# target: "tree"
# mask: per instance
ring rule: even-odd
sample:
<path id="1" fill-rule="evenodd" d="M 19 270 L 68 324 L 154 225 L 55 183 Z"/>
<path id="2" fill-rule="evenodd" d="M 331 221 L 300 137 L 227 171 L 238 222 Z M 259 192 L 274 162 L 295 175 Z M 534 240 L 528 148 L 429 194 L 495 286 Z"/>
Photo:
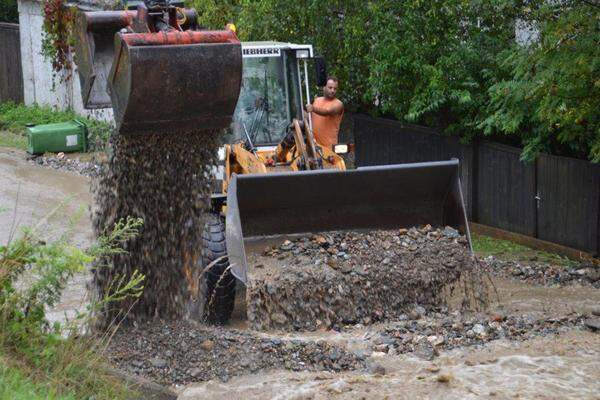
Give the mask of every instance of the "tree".
<path id="1" fill-rule="evenodd" d="M 363 94 L 367 91 L 369 71 L 369 52 L 371 47 L 369 14 L 372 6 L 371 2 L 355 0 L 337 0 L 326 2 L 319 1 L 267 0 L 259 2 L 248 0 L 242 0 L 239 21 L 240 34 L 243 40 L 276 40 L 280 41 L 313 44 L 317 53 L 327 58 L 329 72 L 341 79 L 341 93 L 343 101 L 352 109 L 364 109 L 369 107 L 369 101 L 365 102 Z"/>
<path id="2" fill-rule="evenodd" d="M 600 6 L 590 1 L 564 1 L 560 2 L 545 2 L 537 9 L 532 9 L 527 17 L 528 23 L 536 27 L 540 38 L 527 46 L 513 44 L 501 53 L 502 65 L 507 70 L 508 78 L 500 81 L 489 89 L 491 99 L 487 109 L 488 116 L 481 125 L 487 134 L 498 132 L 508 135 L 521 135 L 524 145 L 523 159 L 532 159 L 540 151 L 587 157 L 594 162 L 600 162 L 600 72 Z"/>
<path id="3" fill-rule="evenodd" d="M 348 109 L 432 126 L 467 139 L 485 135 L 510 137 L 524 146 L 523 158 L 532 160 L 539 151 L 578 156 L 600 162 L 600 24 L 600 7 L 595 0 L 499 0 L 495 1 L 481 0 L 370 0 L 295 1 L 291 0 L 231 0 L 220 2 L 213 0 L 194 0 L 203 23 L 211 28 L 221 28 L 228 21 L 237 22 L 241 40 L 274 40 L 314 44 L 316 51 L 327 58 L 330 71 L 341 79 L 340 94 Z M 532 28 L 538 39 L 524 45 L 517 43 L 515 35 L 517 21 Z"/>
<path id="4" fill-rule="evenodd" d="M 17 0 L 0 0 L 0 22 L 18 23 L 18 9 Z"/>

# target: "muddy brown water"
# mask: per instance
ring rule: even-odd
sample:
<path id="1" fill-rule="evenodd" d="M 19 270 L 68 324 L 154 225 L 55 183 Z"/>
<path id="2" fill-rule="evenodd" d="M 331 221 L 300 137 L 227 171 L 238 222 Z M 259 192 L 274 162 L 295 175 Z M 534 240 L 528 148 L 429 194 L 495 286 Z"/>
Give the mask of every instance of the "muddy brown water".
<path id="1" fill-rule="evenodd" d="M 60 171 L 45 169 L 27 162 L 23 151 L 9 149 L 0 147 L 0 244 L 5 245 L 25 227 L 37 227 L 36 231 L 43 240 L 56 240 L 63 236 L 69 238 L 74 245 L 81 247 L 87 247 L 92 243 L 93 237 L 90 224 L 89 209 L 91 198 L 88 178 Z M 60 304 L 48 313 L 48 319 L 52 322 L 74 317 L 77 311 L 85 308 L 86 284 L 90 278 L 89 274 L 81 274 L 72 278 L 65 289 Z"/>
<path id="2" fill-rule="evenodd" d="M 383 355 L 372 359 L 386 368 L 386 374 L 381 376 L 361 372 L 321 373 L 271 371 L 232 378 L 229 382 L 211 381 L 178 389 L 181 399 L 333 399 L 411 399 L 415 398 L 474 399 L 481 398 L 600 399 L 600 334 L 575 329 L 556 336 L 541 337 L 523 342 L 499 340 L 481 347 L 461 348 L 443 352 L 433 363 L 405 355 Z M 67 232 L 69 217 L 84 208 L 84 216 L 71 227 L 76 244 L 84 246 L 90 243 L 92 231 L 86 208 L 90 200 L 88 179 L 62 172 L 31 165 L 25 161 L 23 152 L 0 148 L 0 226 L 0 238 L 3 244 L 9 239 L 12 225 L 34 225 L 67 200 L 66 211 L 54 213 L 44 224 L 43 234 L 53 236 Z M 576 287 L 541 287 L 503 279 L 493 279 L 498 291 L 498 297 L 491 308 L 509 314 L 523 314 L 557 316 L 575 312 L 586 312 L 600 304 L 600 291 L 592 288 Z M 377 329 L 378 325 L 341 332 L 323 331 L 304 333 L 290 333 L 268 332 L 259 334 L 268 337 L 325 340 L 340 344 L 350 349 L 363 345 L 365 337 Z M 50 311 L 49 318 L 61 321 L 85 303 L 88 274 L 81 274 L 73 279 L 56 308 Z M 241 295 L 232 323 L 223 329 L 246 329 Z M 251 251 L 260 251 L 281 239 L 272 239 L 265 243 L 255 241 L 247 246 Z"/>
<path id="3" fill-rule="evenodd" d="M 587 332 L 573 331 L 556 337 L 544 337 L 521 343 L 498 341 L 481 348 L 462 349 L 444 353 L 434 362 L 424 361 L 409 356 L 384 356 L 377 358 L 377 362 L 386 368 L 386 375 L 365 374 L 361 372 L 331 373 L 297 373 L 277 371 L 237 377 L 226 383 L 214 381 L 189 386 L 180 393 L 179 400 L 220 399 L 444 399 L 478 399 L 482 398 L 499 399 L 597 399 L 600 392 L 600 335 Z"/>
<path id="4" fill-rule="evenodd" d="M 85 246 L 91 243 L 92 237 L 90 226 L 88 208 L 91 198 L 89 190 L 89 182 L 87 178 L 55 170 L 41 168 L 26 162 L 24 152 L 0 147 L 0 243 L 6 244 L 9 239 L 23 227 L 32 227 L 39 224 L 39 234 L 46 239 L 56 239 L 65 234 L 73 233 L 69 235 L 76 246 Z"/>

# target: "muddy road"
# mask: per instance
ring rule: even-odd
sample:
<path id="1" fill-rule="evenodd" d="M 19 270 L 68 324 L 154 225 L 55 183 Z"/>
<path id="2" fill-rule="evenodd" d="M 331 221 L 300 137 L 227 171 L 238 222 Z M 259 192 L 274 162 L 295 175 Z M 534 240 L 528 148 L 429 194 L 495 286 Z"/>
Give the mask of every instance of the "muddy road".
<path id="1" fill-rule="evenodd" d="M 182 399 L 361 399 L 443 398 L 448 399 L 489 398 L 565 398 L 600 399 L 600 334 L 584 325 L 600 308 L 600 290 L 592 286 L 568 285 L 543 286 L 499 275 L 493 278 L 497 291 L 489 310 L 483 313 L 462 313 L 452 308 L 423 312 L 419 310 L 395 321 L 364 326 L 359 324 L 336 330 L 318 330 L 314 332 L 257 332 L 248 328 L 241 301 L 231 324 L 224 327 L 207 327 L 200 324 L 158 322 L 150 327 L 139 326 L 135 332 L 123 332 L 113 343 L 107 356 L 114 364 L 131 373 L 142 375 L 172 387 Z M 0 242 L 5 243 L 20 226 L 40 225 L 40 234 L 50 240 L 68 233 L 76 245 L 85 246 L 92 240 L 88 208 L 90 200 L 88 179 L 77 175 L 36 166 L 26 160 L 23 152 L 0 148 Z M 85 303 L 87 275 L 83 274 L 74 278 L 56 309 L 51 311 L 50 319 L 60 320 Z M 254 249 L 264 250 L 264 246 L 255 244 Z"/>
<path id="2" fill-rule="evenodd" d="M 36 166 L 26 161 L 24 152 L 0 147 L 0 216 L 0 243 L 6 243 L 13 234 L 23 227 L 29 227 L 38 226 L 40 235 L 47 239 L 57 239 L 62 235 L 68 235 L 76 246 L 88 246 L 92 239 L 92 233 L 89 220 L 88 207 L 91 199 L 89 191 L 89 179 L 77 175 Z"/>

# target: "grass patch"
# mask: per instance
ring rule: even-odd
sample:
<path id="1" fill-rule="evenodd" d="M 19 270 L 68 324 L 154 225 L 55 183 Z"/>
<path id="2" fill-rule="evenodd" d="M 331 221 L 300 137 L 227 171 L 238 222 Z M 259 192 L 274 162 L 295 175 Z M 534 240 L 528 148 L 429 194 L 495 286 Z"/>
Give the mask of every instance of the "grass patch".
<path id="1" fill-rule="evenodd" d="M 4 371 L 0 370 L 0 400 L 7 399 L 29 398 L 52 399 L 126 399 L 139 398 L 136 392 L 126 384 L 108 371 L 108 366 L 102 354 L 106 338 L 93 336 L 77 337 L 70 337 L 64 338 L 58 334 L 48 340 L 43 341 L 22 350 L 7 352 L 0 360 L 4 367 Z M 35 354 L 36 358 L 31 357 Z"/>
<path id="2" fill-rule="evenodd" d="M 42 124 L 65 122 L 75 119 L 83 121 L 88 126 L 88 144 L 90 151 L 100 151 L 104 149 L 110 136 L 114 129 L 111 124 L 78 115 L 72 111 L 58 111 L 48 106 L 38 106 L 40 105 L 27 106 L 10 102 L 0 103 L 0 130 L 7 131 L 17 137 L 23 137 L 26 144 L 26 124 L 33 124 L 37 125 Z M 0 145 L 5 146 L 21 148 L 21 140 L 7 136 L 6 138 L 0 136 Z"/>
<path id="3" fill-rule="evenodd" d="M 492 256 L 509 260 L 518 261 L 537 261 L 566 266 L 576 264 L 572 259 L 556 254 L 537 250 L 506 240 L 493 238 L 485 235 L 472 234 L 473 249 L 479 256 L 483 257 Z"/>
<path id="4" fill-rule="evenodd" d="M 28 377 L 17 367 L 11 366 L 10 360 L 5 357 L 0 357 L 0 400 L 75 400 L 74 395 L 59 395 L 45 385 L 36 383 L 32 379 Z"/>
<path id="5" fill-rule="evenodd" d="M 27 146 L 27 138 L 22 134 L 12 133 L 14 132 L 0 130 L 0 146 L 5 147 L 18 148 L 16 149 L 26 150 Z"/>

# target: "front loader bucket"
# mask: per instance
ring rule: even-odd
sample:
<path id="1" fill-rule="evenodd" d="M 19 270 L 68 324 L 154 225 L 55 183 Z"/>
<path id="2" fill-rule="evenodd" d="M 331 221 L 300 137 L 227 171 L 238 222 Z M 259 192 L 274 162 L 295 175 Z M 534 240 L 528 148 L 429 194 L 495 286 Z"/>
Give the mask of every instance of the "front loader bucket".
<path id="1" fill-rule="evenodd" d="M 451 226 L 465 233 L 471 244 L 467 220 L 460 184 L 458 159 L 450 161 L 366 167 L 348 171 L 326 170 L 240 175 L 234 175 L 229 183 L 227 197 L 226 236 L 227 251 L 233 274 L 245 284 L 247 265 L 243 237 L 355 229 L 380 229 L 407 228 L 418 225 Z"/>
<path id="2" fill-rule="evenodd" d="M 118 132 L 123 135 L 145 132 L 177 132 L 198 129 L 210 129 L 225 128 L 230 124 L 240 91 L 242 62 L 241 45 L 232 31 L 188 31 L 171 33 L 117 34 L 115 41 L 116 54 L 109 78 L 109 88 Z"/>
<path id="3" fill-rule="evenodd" d="M 149 132 L 177 132 L 198 129 L 215 129 L 228 127 L 236 105 L 241 84 L 242 66 L 241 45 L 234 32 L 229 30 L 217 31 L 194 31 L 197 15 L 194 9 L 180 9 L 186 16 L 182 31 L 132 33 L 129 28 L 140 25 L 140 11 L 132 10 L 85 12 L 78 13 L 75 25 L 75 58 L 80 79 L 82 98 L 85 109 L 113 107 L 117 132 L 124 135 Z"/>

